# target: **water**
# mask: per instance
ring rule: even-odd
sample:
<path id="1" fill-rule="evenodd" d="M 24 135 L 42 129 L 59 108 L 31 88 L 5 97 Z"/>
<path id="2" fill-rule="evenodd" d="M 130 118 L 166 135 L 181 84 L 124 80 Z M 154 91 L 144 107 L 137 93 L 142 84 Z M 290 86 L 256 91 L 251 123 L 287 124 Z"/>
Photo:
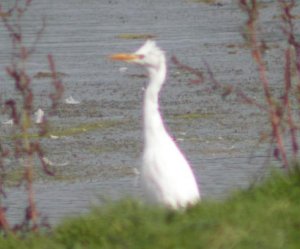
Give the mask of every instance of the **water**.
<path id="1" fill-rule="evenodd" d="M 41 212 L 54 224 L 65 215 L 81 213 L 87 211 L 91 203 L 101 203 L 102 197 L 114 200 L 129 195 L 139 198 L 143 198 L 136 180 L 135 168 L 139 168 L 142 143 L 141 108 L 143 89 L 147 79 L 136 76 L 143 73 L 140 68 L 111 62 L 107 59 L 107 55 L 117 52 L 130 52 L 136 50 L 144 41 L 129 39 L 120 39 L 121 34 L 152 34 L 169 57 L 174 54 L 184 63 L 205 70 L 203 59 L 211 65 L 217 79 L 225 83 L 238 85 L 251 96 L 262 97 L 255 66 L 246 48 L 231 45 L 242 44 L 241 27 L 245 18 L 231 1 L 220 1 L 221 5 L 208 5 L 181 0 L 149 1 L 131 0 L 124 1 L 112 0 L 104 1 L 90 0 L 86 1 L 78 0 L 40 0 L 34 1 L 24 20 L 25 43 L 29 44 L 35 39 L 35 33 L 42 25 L 41 18 L 46 17 L 46 29 L 36 48 L 36 52 L 28 63 L 28 69 L 31 74 L 48 71 L 47 54 L 52 53 L 55 59 L 57 70 L 64 73 L 65 98 L 72 96 L 81 103 L 77 105 L 61 105 L 58 114 L 49 118 L 54 127 L 60 126 L 70 129 L 86 123 L 100 123 L 104 127 L 89 131 L 83 131 L 56 139 L 44 138 L 43 142 L 47 156 L 51 161 L 65 166 L 57 166 L 58 180 L 39 179 L 35 185 L 37 202 Z M 266 121 L 260 111 L 246 105 L 241 105 L 237 98 L 231 97 L 224 101 L 218 92 L 209 93 L 205 91 L 203 86 L 188 84 L 189 77 L 170 63 L 168 81 L 164 87 L 161 97 L 161 107 L 167 125 L 192 164 L 204 198 L 222 198 L 234 189 L 247 186 L 261 175 L 264 170 L 266 145 L 258 143 L 259 133 L 269 131 Z M 280 51 L 282 36 L 273 34 L 278 28 L 278 21 L 265 20 L 268 24 L 262 27 L 274 35 L 265 38 L 272 44 L 277 44 L 266 56 L 270 66 L 275 68 L 269 78 L 277 85 L 280 78 L 279 62 L 282 58 Z M 0 79 L 2 99 L 13 94 L 13 87 L 3 70 L 10 60 L 10 48 L 5 30 L 0 26 Z M 25 195 L 21 189 L 11 188 L 6 201 L 9 205 L 8 215 L 13 222 L 21 218 Z M 47 97 L 50 86 L 48 79 L 36 79 L 32 82 L 36 96 L 35 103 L 47 112 L 49 104 Z M 270 17 L 276 15 L 276 9 L 271 5 L 261 10 Z M 8 134 L 11 129 L 8 125 L 1 125 L 1 134 Z M 125 73 L 119 73 L 119 67 L 129 67 Z M 4 6 L 10 5 L 11 0 L 1 0 Z M 198 115 L 198 118 L 187 118 L 189 113 Z M 14 167 L 15 162 L 9 160 L 8 164 Z M 8 117 L 2 116 L 1 122 Z"/>

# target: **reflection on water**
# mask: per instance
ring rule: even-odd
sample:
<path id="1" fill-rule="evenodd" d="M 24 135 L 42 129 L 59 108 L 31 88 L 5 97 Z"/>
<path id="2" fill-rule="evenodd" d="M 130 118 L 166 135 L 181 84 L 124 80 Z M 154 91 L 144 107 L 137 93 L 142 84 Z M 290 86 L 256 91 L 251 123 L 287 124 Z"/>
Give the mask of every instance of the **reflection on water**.
<path id="1" fill-rule="evenodd" d="M 84 181 L 72 183 L 52 183 L 44 184 L 40 183 L 35 185 L 36 193 L 36 197 L 38 208 L 42 216 L 48 217 L 51 223 L 56 223 L 61 217 L 69 216 L 88 211 L 91 206 L 121 198 L 125 196 L 138 195 L 137 189 L 130 178 L 122 177 L 124 178 L 95 181 Z M 5 204 L 9 205 L 8 216 L 11 222 L 16 222 L 22 220 L 24 214 L 24 210 L 27 197 L 25 191 L 19 188 L 18 189 L 14 189 L 8 192 L 9 197 Z"/>

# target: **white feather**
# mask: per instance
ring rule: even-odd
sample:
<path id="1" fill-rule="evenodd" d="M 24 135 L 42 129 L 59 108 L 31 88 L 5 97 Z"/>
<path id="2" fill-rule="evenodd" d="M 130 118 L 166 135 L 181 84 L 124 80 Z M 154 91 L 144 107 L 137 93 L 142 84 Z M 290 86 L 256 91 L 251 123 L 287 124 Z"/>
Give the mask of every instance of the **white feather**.
<path id="1" fill-rule="evenodd" d="M 148 71 L 150 80 L 148 85 L 144 93 L 144 141 L 143 162 L 141 170 L 141 179 L 147 195 L 150 199 L 175 209 L 188 206 L 189 204 L 193 204 L 200 200 L 200 193 L 192 170 L 184 155 L 180 150 L 175 142 L 168 133 L 164 125 L 159 109 L 159 93 L 166 77 L 166 60 L 164 52 L 158 47 L 154 41 L 148 41 L 133 54 L 117 54 L 110 57 L 115 60 L 126 61 L 139 64 L 145 67 Z"/>
<path id="2" fill-rule="evenodd" d="M 147 195 L 153 200 L 173 208 L 180 208 L 196 202 L 200 199 L 200 195 L 194 175 L 190 166 L 185 157 L 166 130 L 159 109 L 159 93 L 162 86 L 165 81 L 166 75 L 166 62 L 164 52 L 156 46 L 156 42 L 149 41 L 135 53 L 142 56 L 140 63 L 146 67 L 149 73 L 150 80 L 144 96 L 144 146 L 142 172 L 142 179 Z"/>

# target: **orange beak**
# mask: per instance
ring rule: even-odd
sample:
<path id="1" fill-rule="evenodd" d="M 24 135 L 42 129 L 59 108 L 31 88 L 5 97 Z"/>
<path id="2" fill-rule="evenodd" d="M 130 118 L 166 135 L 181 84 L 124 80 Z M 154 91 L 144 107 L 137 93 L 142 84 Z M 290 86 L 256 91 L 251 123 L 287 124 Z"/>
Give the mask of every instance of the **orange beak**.
<path id="1" fill-rule="evenodd" d="M 110 59 L 113 60 L 120 61 L 133 62 L 138 59 L 140 59 L 138 55 L 134 54 L 120 53 L 116 54 L 114 54 L 109 56 Z"/>

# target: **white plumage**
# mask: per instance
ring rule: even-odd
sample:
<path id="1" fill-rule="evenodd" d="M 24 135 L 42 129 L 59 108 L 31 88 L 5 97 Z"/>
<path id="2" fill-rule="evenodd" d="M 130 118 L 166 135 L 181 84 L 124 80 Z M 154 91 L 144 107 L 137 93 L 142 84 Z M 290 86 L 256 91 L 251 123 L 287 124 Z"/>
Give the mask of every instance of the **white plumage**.
<path id="1" fill-rule="evenodd" d="M 111 56 L 112 59 L 136 63 L 142 65 L 148 70 L 149 76 L 149 83 L 145 91 L 144 100 L 144 139 L 143 162 L 141 171 L 142 183 L 149 198 L 157 202 L 176 209 L 193 204 L 200 200 L 200 195 L 194 175 L 190 166 L 185 157 L 178 147 L 176 143 L 168 133 L 164 125 L 159 109 L 159 93 L 166 77 L 166 61 L 164 52 L 158 47 L 154 41 L 147 41 L 142 47 L 132 54 L 116 54 Z"/>

